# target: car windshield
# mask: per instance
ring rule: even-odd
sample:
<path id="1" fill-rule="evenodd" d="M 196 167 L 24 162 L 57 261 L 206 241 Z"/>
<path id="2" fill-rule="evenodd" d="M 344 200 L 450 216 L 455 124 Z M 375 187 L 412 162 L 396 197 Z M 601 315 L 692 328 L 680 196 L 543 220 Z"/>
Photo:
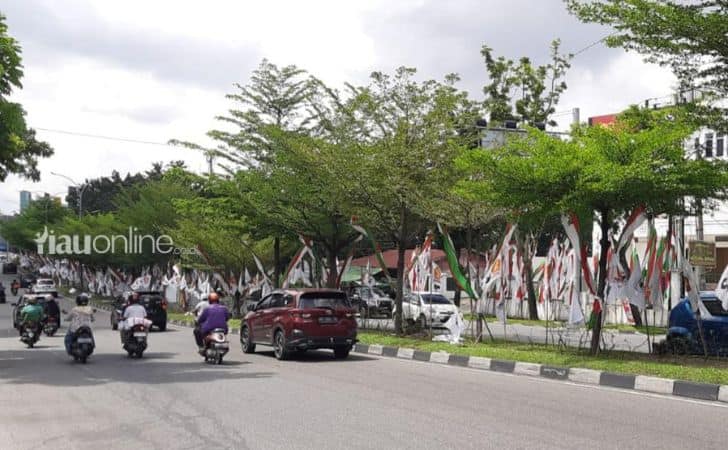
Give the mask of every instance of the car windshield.
<path id="1" fill-rule="evenodd" d="M 445 297 L 441 295 L 437 294 L 422 294 L 422 298 L 425 304 L 441 304 L 448 305 L 452 303 Z"/>
<path id="2" fill-rule="evenodd" d="M 349 308 L 350 305 L 345 294 L 341 293 L 332 292 L 330 293 L 316 293 L 302 294 L 299 300 L 299 309 L 324 308 L 336 309 L 339 308 Z"/>

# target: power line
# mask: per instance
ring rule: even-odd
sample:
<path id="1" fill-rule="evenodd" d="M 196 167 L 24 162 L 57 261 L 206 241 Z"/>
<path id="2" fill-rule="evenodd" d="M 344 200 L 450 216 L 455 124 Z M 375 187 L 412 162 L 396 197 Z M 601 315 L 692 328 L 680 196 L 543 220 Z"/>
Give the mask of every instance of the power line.
<path id="1" fill-rule="evenodd" d="M 166 146 L 170 146 L 170 144 L 163 142 L 159 142 L 143 140 L 131 138 L 119 137 L 86 133 L 64 130 L 36 127 L 34 128 L 37 130 L 55 133 L 89 138 L 109 140 L 113 141 L 131 143 L 150 145 Z"/>
<path id="2" fill-rule="evenodd" d="M 617 31 L 614 31 L 598 40 L 593 42 L 577 51 L 572 54 L 572 58 L 584 52 L 601 43 L 607 39 L 608 38 L 618 33 Z"/>

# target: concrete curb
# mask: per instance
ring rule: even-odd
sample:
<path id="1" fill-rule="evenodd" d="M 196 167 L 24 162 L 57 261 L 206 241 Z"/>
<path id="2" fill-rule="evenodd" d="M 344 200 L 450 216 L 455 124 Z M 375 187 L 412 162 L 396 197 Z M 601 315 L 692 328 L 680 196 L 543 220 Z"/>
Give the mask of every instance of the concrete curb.
<path id="1" fill-rule="evenodd" d="M 558 367 L 532 363 L 503 360 L 438 352 L 428 352 L 414 349 L 361 344 L 357 343 L 352 352 L 430 363 L 464 367 L 480 370 L 486 370 L 523 376 L 538 377 L 630 390 L 728 403 L 728 385 L 723 385 L 700 383 L 646 376 L 605 372 L 590 369 Z"/>

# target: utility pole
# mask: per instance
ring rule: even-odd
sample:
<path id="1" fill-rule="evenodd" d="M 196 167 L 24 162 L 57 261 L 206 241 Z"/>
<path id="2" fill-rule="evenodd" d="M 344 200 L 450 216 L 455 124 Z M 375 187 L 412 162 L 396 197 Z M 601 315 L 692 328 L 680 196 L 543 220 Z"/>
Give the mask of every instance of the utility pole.
<path id="1" fill-rule="evenodd" d="M 572 109 L 572 125 L 578 125 L 580 122 L 580 108 L 577 107 Z"/>

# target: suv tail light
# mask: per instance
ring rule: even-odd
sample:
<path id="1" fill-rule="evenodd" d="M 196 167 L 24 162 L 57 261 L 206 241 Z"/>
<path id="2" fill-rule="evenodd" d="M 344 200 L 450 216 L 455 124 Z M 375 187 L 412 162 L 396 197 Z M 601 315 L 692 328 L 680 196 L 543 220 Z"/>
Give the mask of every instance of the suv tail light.
<path id="1" fill-rule="evenodd" d="M 161 306 L 163 310 L 166 310 L 168 306 L 168 304 L 166 300 L 165 298 L 163 301 L 162 299 Z"/>
<path id="2" fill-rule="evenodd" d="M 313 316 L 309 313 L 293 313 L 291 314 L 293 318 L 308 319 L 309 319 Z"/>

